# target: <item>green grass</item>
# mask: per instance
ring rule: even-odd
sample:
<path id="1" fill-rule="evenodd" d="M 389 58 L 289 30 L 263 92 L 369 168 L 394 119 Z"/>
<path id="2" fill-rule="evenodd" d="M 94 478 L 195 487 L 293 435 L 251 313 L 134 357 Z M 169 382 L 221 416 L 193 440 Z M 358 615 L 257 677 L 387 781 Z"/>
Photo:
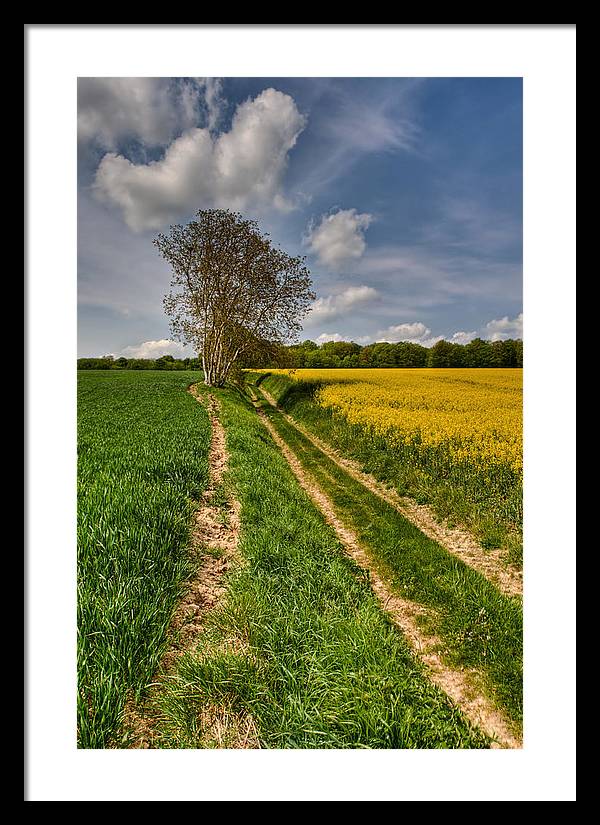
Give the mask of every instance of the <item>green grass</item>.
<path id="1" fill-rule="evenodd" d="M 379 607 L 364 573 L 344 553 L 334 533 L 297 483 L 286 462 L 247 400 L 232 389 L 215 393 L 220 397 L 230 459 L 226 483 L 236 489 L 241 505 L 241 534 L 239 550 L 243 560 L 229 575 L 227 596 L 221 607 L 209 615 L 197 648 L 180 659 L 177 675 L 164 682 L 155 700 L 160 708 L 160 748 L 205 748 L 210 734 L 202 728 L 203 708 L 219 707 L 236 716 L 252 715 L 263 748 L 483 748 L 490 744 L 426 677 L 406 641 Z"/>
<path id="2" fill-rule="evenodd" d="M 444 640 L 446 658 L 454 664 L 474 668 L 484 675 L 489 695 L 518 723 L 522 718 L 522 609 L 517 600 L 504 596 L 480 574 L 446 551 L 379 497 L 373 494 L 326 456 L 265 401 L 264 409 L 281 436 L 332 501 L 336 510 L 345 523 L 354 530 L 362 544 L 369 552 L 375 565 L 400 595 L 432 609 L 429 629 Z"/>
<path id="3" fill-rule="evenodd" d="M 478 537 L 484 548 L 502 547 L 506 552 L 507 561 L 522 569 L 522 482 L 512 470 L 497 468 L 494 474 L 482 480 L 470 465 L 464 467 L 459 464 L 443 462 L 443 471 L 439 468 L 440 457 L 433 448 L 429 453 L 421 449 L 416 451 L 408 446 L 391 447 L 384 437 L 368 431 L 358 425 L 349 424 L 344 418 L 318 405 L 313 399 L 319 383 L 290 380 L 285 374 L 246 373 L 248 382 L 263 386 L 286 412 L 343 454 L 360 462 L 365 471 L 390 484 L 402 495 L 410 496 L 419 503 L 430 505 L 439 517 L 468 528 Z"/>
<path id="4" fill-rule="evenodd" d="M 139 696 L 151 679 L 164 649 L 166 629 L 185 580 L 192 570 L 188 529 L 193 508 L 207 482 L 210 427 L 206 412 L 186 391 L 187 386 L 199 377 L 197 372 L 137 372 L 87 371 L 78 373 L 78 743 L 83 748 L 104 748 L 119 727 L 126 696 Z"/>

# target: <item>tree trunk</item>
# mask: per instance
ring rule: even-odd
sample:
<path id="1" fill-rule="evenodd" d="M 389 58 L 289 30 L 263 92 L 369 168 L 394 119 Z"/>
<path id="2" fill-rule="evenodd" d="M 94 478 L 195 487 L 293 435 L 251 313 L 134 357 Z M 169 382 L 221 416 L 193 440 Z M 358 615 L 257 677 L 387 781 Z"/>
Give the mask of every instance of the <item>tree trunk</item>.
<path id="1" fill-rule="evenodd" d="M 210 357 L 204 361 L 204 383 L 209 386 L 220 387 L 224 386 L 227 376 L 228 371 L 225 364 L 221 363 L 218 359 L 214 359 Z"/>

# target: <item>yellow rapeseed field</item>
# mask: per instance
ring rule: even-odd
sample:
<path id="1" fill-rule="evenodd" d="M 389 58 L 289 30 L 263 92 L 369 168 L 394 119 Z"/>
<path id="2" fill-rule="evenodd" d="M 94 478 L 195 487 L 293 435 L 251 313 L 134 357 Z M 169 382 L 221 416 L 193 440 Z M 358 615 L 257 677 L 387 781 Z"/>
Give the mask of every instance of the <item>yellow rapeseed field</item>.
<path id="1" fill-rule="evenodd" d="M 288 374 L 296 380 L 322 383 L 315 397 L 321 406 L 374 434 L 382 436 L 392 445 L 429 457 L 438 456 L 443 462 L 470 468 L 486 474 L 502 466 L 522 475 L 522 369 L 298 369 Z"/>

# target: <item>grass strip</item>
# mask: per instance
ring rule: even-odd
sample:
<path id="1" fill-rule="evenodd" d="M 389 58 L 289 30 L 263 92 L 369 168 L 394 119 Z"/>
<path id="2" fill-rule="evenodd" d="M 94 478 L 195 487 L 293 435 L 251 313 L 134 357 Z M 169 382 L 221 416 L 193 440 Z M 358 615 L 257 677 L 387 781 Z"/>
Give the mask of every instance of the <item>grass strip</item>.
<path id="1" fill-rule="evenodd" d="M 203 720 L 251 718 L 262 748 L 488 748 L 488 739 L 473 727 L 447 697 L 426 678 L 422 666 L 400 634 L 379 607 L 365 575 L 344 552 L 335 535 L 300 486 L 248 401 L 233 390 L 218 391 L 230 457 L 227 483 L 234 487 L 241 504 L 241 532 L 239 550 L 244 562 L 230 573 L 226 601 L 207 618 L 207 625 L 196 650 L 179 660 L 177 676 L 165 683 L 160 700 L 163 747 L 205 747 L 211 734 Z"/>
<path id="2" fill-rule="evenodd" d="M 444 655 L 451 664 L 477 669 L 483 674 L 490 697 L 516 722 L 522 721 L 522 610 L 517 601 L 503 595 L 481 575 L 426 536 L 414 525 L 383 500 L 369 491 L 324 454 L 287 421 L 281 413 L 264 401 L 263 407 L 279 434 L 332 501 L 341 519 L 354 530 L 379 572 L 386 577 L 399 595 L 432 609 L 428 619 L 423 618 L 427 631 L 440 637 L 445 645 Z"/>

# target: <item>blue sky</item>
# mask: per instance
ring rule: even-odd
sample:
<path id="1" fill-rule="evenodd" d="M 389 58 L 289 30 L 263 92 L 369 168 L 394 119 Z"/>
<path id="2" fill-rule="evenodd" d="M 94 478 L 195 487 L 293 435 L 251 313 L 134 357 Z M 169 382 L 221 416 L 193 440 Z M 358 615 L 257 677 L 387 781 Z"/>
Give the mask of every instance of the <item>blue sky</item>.
<path id="1" fill-rule="evenodd" d="M 190 353 L 171 338 L 161 299 L 169 289 L 170 271 L 152 246 L 152 238 L 171 223 L 186 223 L 198 208 L 229 207 L 255 219 L 288 253 L 306 255 L 318 298 L 305 321 L 302 338 L 360 342 L 411 340 L 430 346 L 441 338 L 464 343 L 477 336 L 494 340 L 522 336 L 522 85 L 521 78 L 80 78 L 78 98 L 78 356 L 106 355 L 149 356 Z"/>

